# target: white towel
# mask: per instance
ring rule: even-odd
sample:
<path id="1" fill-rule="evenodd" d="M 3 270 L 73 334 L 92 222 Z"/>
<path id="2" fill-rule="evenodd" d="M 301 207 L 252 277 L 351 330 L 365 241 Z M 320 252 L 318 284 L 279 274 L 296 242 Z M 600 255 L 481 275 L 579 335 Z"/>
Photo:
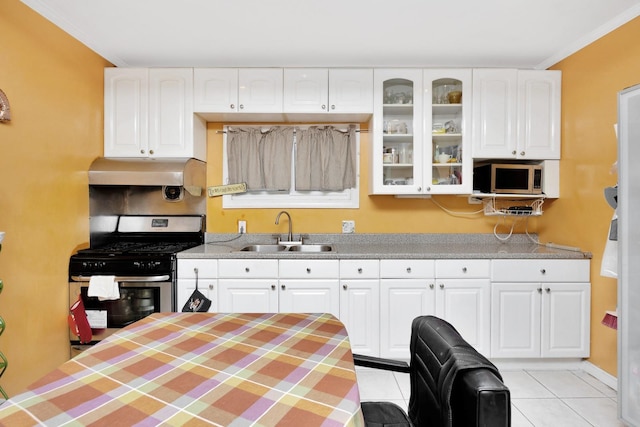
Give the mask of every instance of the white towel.
<path id="1" fill-rule="evenodd" d="M 115 280 L 115 276 L 91 276 L 89 284 L 88 293 L 88 297 L 98 297 L 99 301 L 110 300 L 116 300 L 120 298 L 118 282 Z"/>

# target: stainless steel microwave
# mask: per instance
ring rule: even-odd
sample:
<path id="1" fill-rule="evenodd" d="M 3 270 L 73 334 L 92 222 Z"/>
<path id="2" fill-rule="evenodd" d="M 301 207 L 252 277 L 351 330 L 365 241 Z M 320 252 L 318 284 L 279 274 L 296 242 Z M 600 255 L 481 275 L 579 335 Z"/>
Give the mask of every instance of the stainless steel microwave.
<path id="1" fill-rule="evenodd" d="M 523 163 L 484 163 L 474 167 L 473 186 L 474 191 L 478 191 L 486 193 L 507 194 L 531 194 L 533 195 L 542 193 L 542 184 L 543 166 L 539 163 L 535 164 Z"/>

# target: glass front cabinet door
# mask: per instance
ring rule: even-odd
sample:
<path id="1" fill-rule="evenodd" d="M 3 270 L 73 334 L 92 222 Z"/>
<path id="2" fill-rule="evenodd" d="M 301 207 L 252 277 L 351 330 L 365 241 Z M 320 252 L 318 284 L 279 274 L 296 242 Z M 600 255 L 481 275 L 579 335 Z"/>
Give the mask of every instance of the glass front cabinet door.
<path id="1" fill-rule="evenodd" d="M 449 70 L 425 70 L 423 82 L 425 90 L 424 134 L 430 136 L 425 138 L 425 164 L 430 163 L 424 168 L 428 171 L 425 175 L 425 186 L 431 190 L 426 191 L 431 194 L 470 194 L 472 190 L 472 175 L 473 163 L 471 149 L 471 93 L 472 71 L 468 69 L 453 69 Z"/>
<path id="2" fill-rule="evenodd" d="M 471 153 L 467 146 L 470 136 L 471 70 L 380 69 L 374 71 L 374 106 L 370 190 L 370 194 L 415 195 L 446 194 L 468 194 L 472 192 L 472 164 Z"/>
<path id="3" fill-rule="evenodd" d="M 423 163 L 422 159 L 423 141 L 423 116 L 422 69 L 375 69 L 374 74 L 374 108 L 370 179 L 370 194 L 420 194 L 423 190 Z"/>

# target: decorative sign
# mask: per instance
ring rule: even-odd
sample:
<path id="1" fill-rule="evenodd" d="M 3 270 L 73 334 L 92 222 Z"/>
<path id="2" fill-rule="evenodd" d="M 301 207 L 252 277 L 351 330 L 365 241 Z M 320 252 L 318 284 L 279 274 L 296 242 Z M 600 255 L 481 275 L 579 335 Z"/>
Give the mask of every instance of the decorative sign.
<path id="1" fill-rule="evenodd" d="M 212 197 L 230 194 L 243 193 L 247 191 L 247 187 L 246 183 L 240 183 L 236 184 L 232 184 L 216 186 L 212 186 L 207 188 L 209 198 Z"/>

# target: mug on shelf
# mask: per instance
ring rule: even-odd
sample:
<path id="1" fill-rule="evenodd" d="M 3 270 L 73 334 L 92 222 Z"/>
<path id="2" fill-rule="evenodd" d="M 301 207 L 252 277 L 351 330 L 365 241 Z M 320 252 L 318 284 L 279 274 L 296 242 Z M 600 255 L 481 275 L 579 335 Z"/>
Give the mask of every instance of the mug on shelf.
<path id="1" fill-rule="evenodd" d="M 449 161 L 452 157 L 450 154 L 442 153 L 438 156 L 438 162 L 441 163 L 448 163 Z"/>

